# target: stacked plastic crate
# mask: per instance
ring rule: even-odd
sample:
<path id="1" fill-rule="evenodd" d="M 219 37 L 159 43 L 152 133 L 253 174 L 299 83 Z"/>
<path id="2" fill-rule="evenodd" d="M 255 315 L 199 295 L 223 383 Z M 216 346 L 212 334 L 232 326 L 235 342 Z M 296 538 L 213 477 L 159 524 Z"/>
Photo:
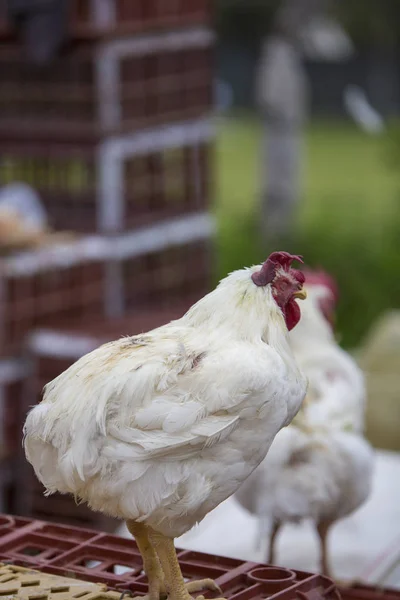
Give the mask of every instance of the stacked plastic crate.
<path id="1" fill-rule="evenodd" d="M 209 161 L 212 126 L 210 119 L 212 98 L 212 33 L 206 26 L 209 16 L 207 1 L 185 2 L 102 0 L 83 3 L 77 0 L 72 7 L 70 31 L 71 41 L 61 54 L 47 64 L 38 66 L 29 62 L 18 44 L 3 43 L 0 54 L 0 72 L 4 74 L 0 102 L 0 180 L 4 183 L 21 179 L 32 186 L 41 196 L 53 227 L 85 232 L 99 232 L 114 235 L 125 231 L 124 243 L 112 249 L 114 279 L 113 283 L 115 310 L 122 311 L 116 290 L 126 285 L 126 297 L 133 302 L 132 275 L 137 270 L 148 270 L 141 257 L 146 257 L 150 269 L 161 270 L 164 263 L 175 261 L 175 281 L 180 265 L 182 278 L 191 270 L 193 254 L 198 262 L 197 273 L 205 265 L 212 226 L 206 212 L 209 205 Z M 147 243 L 139 244 L 134 231 L 140 227 Z M 117 34 L 131 30 L 139 33 L 122 37 Z M 181 20 L 181 27 L 171 30 L 164 27 L 172 23 L 177 26 Z M 166 257 L 164 250 L 173 246 L 177 249 Z M 118 264 L 122 283 L 117 283 Z M 152 226 L 148 232 L 142 228 Z"/>
<path id="2" fill-rule="evenodd" d="M 6 22 L 6 13 L 0 12 L 0 72 L 2 76 L 0 102 L 0 185 L 22 180 L 37 191 L 46 209 L 51 227 L 79 232 L 83 237 L 67 248 L 37 251 L 4 260 L 1 301 L 5 354 L 17 353 L 28 332 L 41 326 L 55 330 L 71 321 L 78 325 L 102 315 L 114 318 L 145 307 L 156 311 L 196 299 L 209 289 L 212 264 L 211 251 L 214 226 L 208 211 L 210 198 L 210 155 L 213 137 L 212 114 L 212 57 L 213 37 L 210 27 L 210 3 L 206 0 L 134 0 L 73 0 L 69 4 L 67 40 L 53 59 L 39 63 L 30 61 L 11 25 Z M 24 385 L 24 398 L 32 404 L 28 385 Z M 55 360 L 53 373 L 47 373 L 49 379 L 58 374 Z M 28 365 L 38 364 L 31 352 Z"/>

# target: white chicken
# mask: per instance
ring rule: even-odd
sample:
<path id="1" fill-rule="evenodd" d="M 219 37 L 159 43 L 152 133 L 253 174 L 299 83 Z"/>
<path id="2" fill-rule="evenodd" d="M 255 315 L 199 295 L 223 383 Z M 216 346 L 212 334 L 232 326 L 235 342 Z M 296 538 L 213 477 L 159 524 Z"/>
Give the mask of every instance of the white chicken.
<path id="1" fill-rule="evenodd" d="M 301 416 L 309 427 L 327 425 L 330 429 L 335 428 L 362 432 L 364 428 L 364 419 L 366 392 L 363 373 L 351 356 L 339 346 L 335 338 L 333 327 L 335 309 L 338 299 L 338 291 L 335 281 L 327 273 L 305 271 L 308 296 L 302 307 L 302 317 L 298 325 L 290 334 L 290 343 L 297 362 L 302 371 L 307 375 L 309 383 L 306 401 L 303 406 Z"/>
<path id="2" fill-rule="evenodd" d="M 50 244 L 70 242 L 75 237 L 71 232 L 52 232 L 48 226 L 46 214 L 39 197 L 31 187 L 22 183 L 12 183 L 0 188 L 0 253 L 5 253 L 43 247 Z"/>
<path id="3" fill-rule="evenodd" d="M 283 523 L 310 519 L 315 522 L 320 541 L 321 573 L 331 577 L 328 561 L 327 542 L 328 531 L 334 522 L 356 510 L 368 497 L 371 485 L 373 458 L 372 448 L 362 436 L 365 398 L 363 376 L 353 359 L 336 344 L 330 324 L 337 297 L 334 281 L 323 273 L 307 273 L 306 278 L 307 299 L 303 304 L 301 322 L 289 335 L 292 348 L 299 366 L 309 378 L 309 388 L 305 402 L 290 426 L 279 432 L 274 441 L 267 456 L 237 492 L 235 498 L 248 511 L 260 518 L 259 536 L 269 536 L 268 563 L 275 563 L 275 539 Z"/>
<path id="4" fill-rule="evenodd" d="M 204 518 L 206 514 L 235 492 L 265 456 L 277 432 L 291 421 L 298 411 L 306 393 L 306 380 L 296 366 L 288 341 L 288 332 L 301 318 L 296 298 L 304 298 L 304 274 L 291 268 L 292 261 L 301 259 L 284 252 L 275 252 L 260 266 L 236 271 L 223 280 L 215 290 L 200 300 L 180 319 L 145 334 L 121 339 L 104 345 L 85 356 L 45 387 L 43 401 L 28 414 L 24 428 L 26 456 L 49 494 L 55 492 L 70 493 L 96 510 L 125 520 L 139 547 L 149 583 L 149 599 L 156 600 L 167 592 L 171 600 L 188 600 L 190 592 L 218 588 L 212 580 L 184 583 L 174 548 L 174 540 Z"/>

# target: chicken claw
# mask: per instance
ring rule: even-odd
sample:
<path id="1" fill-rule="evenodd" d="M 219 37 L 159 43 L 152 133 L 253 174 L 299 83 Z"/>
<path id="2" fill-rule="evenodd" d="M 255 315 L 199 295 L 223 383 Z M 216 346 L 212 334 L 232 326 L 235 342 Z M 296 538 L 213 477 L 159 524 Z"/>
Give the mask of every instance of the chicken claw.
<path id="1" fill-rule="evenodd" d="M 219 585 L 211 579 L 206 578 L 202 580 L 196 580 L 188 582 L 185 586 L 186 589 L 189 594 L 195 593 L 204 590 L 216 591 L 222 594 L 222 591 Z M 154 600 L 155 596 L 151 593 L 144 596 L 135 596 L 130 600 Z M 166 600 L 168 597 L 167 591 L 161 590 L 159 594 L 159 600 Z M 200 595 L 195 598 L 195 600 L 206 600 L 204 596 Z M 214 600 L 226 600 L 221 598 L 211 599 Z"/>
<path id="2" fill-rule="evenodd" d="M 211 579 L 207 578 L 206 579 L 190 581 L 185 585 L 186 589 L 189 593 L 195 593 L 204 590 L 216 591 L 222 595 L 222 591 L 219 585 Z"/>

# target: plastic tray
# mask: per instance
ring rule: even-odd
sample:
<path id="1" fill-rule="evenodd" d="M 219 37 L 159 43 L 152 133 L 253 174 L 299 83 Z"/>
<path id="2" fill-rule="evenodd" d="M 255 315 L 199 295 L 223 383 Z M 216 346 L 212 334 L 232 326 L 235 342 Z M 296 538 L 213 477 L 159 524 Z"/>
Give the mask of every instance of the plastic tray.
<path id="1" fill-rule="evenodd" d="M 129 590 L 133 595 L 147 593 L 147 582 L 142 570 L 142 561 L 134 541 L 99 533 L 35 521 L 31 521 L 23 527 L 13 526 L 10 517 L 4 516 L 9 533 L 5 533 L 0 539 L 0 556 L 6 556 L 15 563 L 28 565 L 41 571 L 61 576 L 74 576 L 80 579 L 104 584 L 115 590 Z M 178 556 L 184 577 L 188 580 L 211 577 L 220 585 L 226 598 L 238 600 L 260 600 L 266 598 L 288 600 L 318 600 L 322 598 L 336 600 L 340 600 L 340 595 L 335 585 L 329 578 L 299 571 L 295 571 L 201 553 L 189 551 L 179 551 Z M 207 598 L 215 597 L 215 593 L 206 593 Z"/>
<path id="2" fill-rule="evenodd" d="M 2 93 L 0 99 L 0 137 L 4 148 L 6 142 L 55 140 L 61 143 L 93 141 L 104 135 L 126 134 L 140 129 L 203 117 L 211 112 L 213 103 L 213 37 L 210 31 L 200 28 L 196 30 L 166 32 L 130 38 L 102 44 L 98 49 L 96 44 L 79 44 L 69 47 L 46 66 L 37 67 L 27 61 L 18 45 L 0 44 L 0 68 L 2 75 Z"/>
<path id="3" fill-rule="evenodd" d="M 39 571 L 25 568 L 0 562 L 0 597 L 12 597 L 20 599 L 32 600 L 34 598 L 42 600 L 50 600 L 56 598 L 59 600 L 70 600 L 83 597 L 87 600 L 119 600 L 121 595 L 115 592 L 107 592 L 107 587 L 88 582 L 79 582 L 74 579 L 43 573 Z"/>

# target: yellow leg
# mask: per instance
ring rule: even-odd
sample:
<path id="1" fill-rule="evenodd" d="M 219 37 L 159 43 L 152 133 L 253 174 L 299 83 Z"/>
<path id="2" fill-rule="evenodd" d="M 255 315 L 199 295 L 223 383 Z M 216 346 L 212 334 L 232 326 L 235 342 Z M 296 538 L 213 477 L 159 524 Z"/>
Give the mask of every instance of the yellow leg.
<path id="1" fill-rule="evenodd" d="M 164 536 L 150 529 L 149 532 L 151 542 L 158 556 L 165 575 L 165 580 L 169 594 L 168 596 L 169 600 L 191 600 L 190 592 L 195 592 L 206 589 L 221 591 L 218 585 L 210 579 L 185 583 L 179 564 L 177 557 L 173 539 Z M 199 596 L 199 600 L 203 598 L 203 596 Z"/>
<path id="2" fill-rule="evenodd" d="M 320 555 L 321 561 L 320 566 L 320 570 L 322 574 L 328 577 L 333 578 L 330 570 L 328 558 L 328 552 L 327 541 L 329 529 L 332 523 L 324 521 L 317 524 L 317 530 L 320 540 Z"/>
<path id="3" fill-rule="evenodd" d="M 276 564 L 276 551 L 275 553 L 276 538 L 279 532 L 281 526 L 281 522 L 275 522 L 273 526 L 270 537 L 269 542 L 268 553 L 266 562 L 271 565 Z"/>
<path id="4" fill-rule="evenodd" d="M 165 577 L 158 557 L 151 543 L 147 526 L 141 523 L 137 523 L 133 521 L 127 521 L 127 525 L 128 529 L 135 539 L 137 545 L 142 556 L 143 562 L 143 568 L 148 579 L 148 594 L 145 598 L 141 597 L 141 600 L 159 600 L 163 597 L 166 597 Z"/>

